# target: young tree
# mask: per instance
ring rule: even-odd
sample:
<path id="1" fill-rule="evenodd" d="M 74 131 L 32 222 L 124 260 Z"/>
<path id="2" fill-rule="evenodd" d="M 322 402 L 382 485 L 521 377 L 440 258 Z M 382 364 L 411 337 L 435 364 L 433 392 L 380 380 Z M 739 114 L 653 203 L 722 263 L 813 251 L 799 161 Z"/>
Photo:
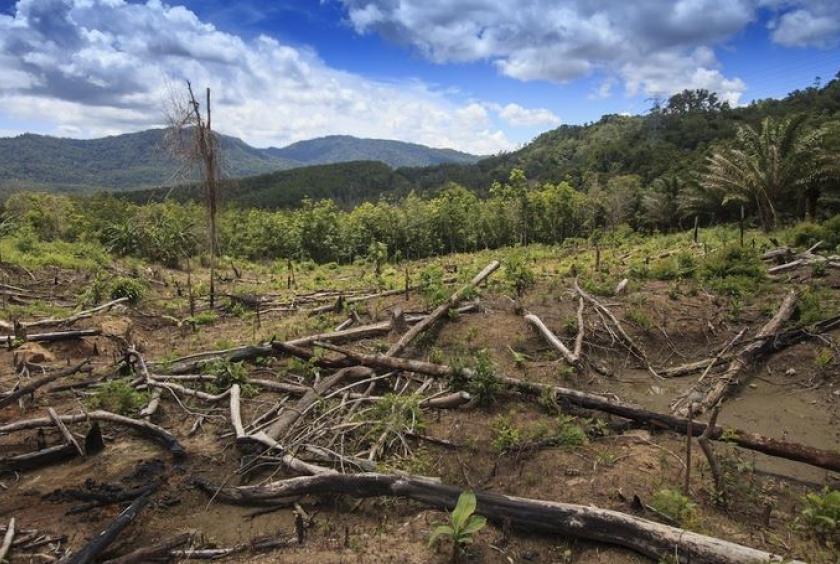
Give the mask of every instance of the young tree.
<path id="1" fill-rule="evenodd" d="M 210 307 L 215 306 L 215 267 L 217 252 L 216 218 L 217 212 L 217 190 L 219 179 L 218 141 L 211 127 L 211 97 L 210 88 L 206 88 L 206 102 L 205 115 L 202 116 L 200 105 L 195 96 L 190 82 L 186 80 L 187 98 L 171 96 L 170 106 L 167 117 L 168 122 L 167 143 L 169 151 L 189 169 L 199 168 L 204 187 L 208 217 L 208 239 L 210 258 Z"/>

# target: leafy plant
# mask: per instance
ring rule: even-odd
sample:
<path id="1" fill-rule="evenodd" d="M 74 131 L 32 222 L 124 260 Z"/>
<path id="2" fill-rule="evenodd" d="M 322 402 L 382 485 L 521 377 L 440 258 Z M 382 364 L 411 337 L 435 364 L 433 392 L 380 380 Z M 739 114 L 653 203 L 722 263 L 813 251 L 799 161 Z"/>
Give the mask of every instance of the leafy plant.
<path id="1" fill-rule="evenodd" d="M 96 389 L 95 393 L 86 400 L 87 407 L 91 409 L 102 409 L 126 416 L 136 415 L 148 402 L 148 394 L 134 389 L 125 379 L 110 380 Z"/>
<path id="2" fill-rule="evenodd" d="M 147 290 L 146 284 L 138 279 L 126 277 L 117 277 L 109 284 L 110 298 L 113 300 L 126 297 L 131 304 L 137 304 L 142 298 Z"/>
<path id="3" fill-rule="evenodd" d="M 500 453 L 510 452 L 522 443 L 522 436 L 520 430 L 513 425 L 509 417 L 501 416 L 495 419 L 491 427 L 493 434 L 493 446 L 496 451 Z"/>
<path id="4" fill-rule="evenodd" d="M 493 403 L 496 397 L 501 390 L 501 384 L 496 377 L 493 363 L 486 350 L 481 350 L 475 355 L 472 369 L 464 366 L 455 367 L 455 372 L 451 380 L 451 386 L 456 389 L 465 390 L 473 396 L 479 405 L 489 405 Z"/>
<path id="5" fill-rule="evenodd" d="M 473 536 L 486 525 L 486 518 L 475 514 L 477 503 L 475 494 L 470 491 L 465 491 L 460 494 L 456 505 L 449 517 L 449 522 L 436 525 L 431 534 L 429 540 L 430 547 L 441 538 L 450 538 L 453 543 L 453 560 L 457 560 L 461 552 L 465 547 L 473 542 Z"/>
<path id="6" fill-rule="evenodd" d="M 818 535 L 827 537 L 837 535 L 840 531 L 840 490 L 836 490 L 826 487 L 819 493 L 809 493 L 803 498 L 804 506 L 797 521 Z"/>
<path id="7" fill-rule="evenodd" d="M 528 264 L 528 258 L 526 254 L 522 252 L 514 252 L 503 261 L 503 276 L 505 280 L 514 290 L 517 296 L 521 296 L 528 287 L 532 286 L 535 282 L 535 274 Z"/>
<path id="8" fill-rule="evenodd" d="M 658 491 L 653 495 L 650 505 L 657 511 L 663 514 L 678 523 L 683 524 L 689 523 L 694 516 L 696 504 L 678 490 L 665 488 Z"/>

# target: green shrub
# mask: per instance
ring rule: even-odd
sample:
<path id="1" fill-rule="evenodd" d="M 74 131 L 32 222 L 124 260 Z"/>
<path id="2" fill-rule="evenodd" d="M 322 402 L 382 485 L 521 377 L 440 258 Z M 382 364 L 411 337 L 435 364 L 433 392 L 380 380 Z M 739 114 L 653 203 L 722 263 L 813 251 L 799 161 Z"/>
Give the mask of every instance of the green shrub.
<path id="1" fill-rule="evenodd" d="M 645 332 L 649 331 L 653 327 L 653 323 L 648 315 L 638 307 L 632 307 L 627 309 L 624 316 L 627 320 L 632 322 Z"/>
<path id="2" fill-rule="evenodd" d="M 438 265 L 429 265 L 420 272 L 419 290 L 428 306 L 436 306 L 444 302 L 448 297 L 448 293 L 443 283 L 444 274 L 442 268 Z"/>
<path id="3" fill-rule="evenodd" d="M 420 406 L 421 396 L 414 394 L 400 395 L 389 393 L 374 403 L 370 413 L 364 416 L 365 420 L 374 421 L 369 434 L 377 438 L 384 433 L 390 435 L 401 434 L 407 432 L 418 432 L 425 427 L 422 411 Z"/>
<path id="4" fill-rule="evenodd" d="M 476 401 L 480 405 L 484 406 L 492 404 L 502 387 L 495 374 L 495 368 L 486 350 L 480 350 L 475 356 L 472 367 L 455 367 L 455 373 L 451 380 L 451 387 L 467 391 Z"/>
<path id="5" fill-rule="evenodd" d="M 91 409 L 101 409 L 127 416 L 134 416 L 148 403 L 149 399 L 148 393 L 136 390 L 125 380 L 111 380 L 96 389 L 95 393 L 86 400 L 87 407 Z"/>
<path id="6" fill-rule="evenodd" d="M 587 435 L 583 428 L 575 422 L 574 418 L 561 416 L 558 419 L 558 425 L 556 433 L 556 443 L 563 446 L 580 446 L 586 444 L 587 440 Z"/>
<path id="7" fill-rule="evenodd" d="M 797 521 L 815 533 L 821 536 L 832 537 L 840 534 L 840 490 L 836 490 L 826 487 L 819 493 L 809 493 L 803 499 L 804 506 Z"/>
<path id="8" fill-rule="evenodd" d="M 218 313 L 212 310 L 208 310 L 206 311 L 198 312 L 187 320 L 188 322 L 198 326 L 211 324 L 218 320 L 219 316 Z"/>
<path id="9" fill-rule="evenodd" d="M 650 505 L 656 510 L 669 518 L 682 525 L 689 523 L 694 519 L 696 504 L 678 490 L 665 488 L 658 491 L 653 495 Z"/>
<path id="10" fill-rule="evenodd" d="M 146 284 L 139 279 L 126 277 L 116 277 L 109 285 L 109 293 L 112 300 L 118 299 L 123 297 L 128 298 L 129 303 L 136 304 L 141 300 L 147 290 Z"/>
<path id="11" fill-rule="evenodd" d="M 234 384 L 239 384 L 243 395 L 246 396 L 251 396 L 256 393 L 256 389 L 248 383 L 248 372 L 246 367 L 243 362 L 233 362 L 223 359 L 216 359 L 206 363 L 203 367 L 203 373 L 216 376 L 212 386 L 214 393 L 222 393 L 227 390 Z"/>
<path id="12" fill-rule="evenodd" d="M 515 291 L 516 295 L 521 296 L 527 288 L 531 286 L 535 283 L 536 277 L 534 272 L 528 264 L 528 258 L 527 254 L 521 251 L 517 251 L 508 256 L 503 262 L 503 277 L 506 283 Z"/>
<path id="13" fill-rule="evenodd" d="M 720 279 L 730 277 L 741 277 L 762 280 L 765 276 L 765 269 L 758 252 L 754 249 L 737 245 L 727 245 L 716 251 L 711 253 L 704 258 L 698 270 L 702 279 Z"/>
<path id="14" fill-rule="evenodd" d="M 521 444 L 522 440 L 522 436 L 520 430 L 514 426 L 508 417 L 500 416 L 495 419 L 492 424 L 491 429 L 493 433 L 493 439 L 492 443 L 495 450 L 500 453 L 510 452 Z"/>

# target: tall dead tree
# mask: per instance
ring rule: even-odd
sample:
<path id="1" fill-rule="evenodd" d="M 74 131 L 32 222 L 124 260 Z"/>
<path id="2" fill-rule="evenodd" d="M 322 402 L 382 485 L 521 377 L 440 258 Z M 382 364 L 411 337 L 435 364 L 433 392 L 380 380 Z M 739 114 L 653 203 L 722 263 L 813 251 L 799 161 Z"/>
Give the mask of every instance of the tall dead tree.
<path id="1" fill-rule="evenodd" d="M 217 209 L 217 191 L 219 179 L 219 149 L 217 139 L 211 128 L 211 92 L 209 86 L 206 90 L 206 104 L 204 117 L 190 82 L 186 80 L 187 98 L 182 98 L 174 95 L 170 97 L 170 107 L 167 112 L 167 119 L 169 127 L 167 145 L 170 153 L 184 164 L 185 168 L 193 170 L 197 167 L 200 172 L 204 189 L 208 216 L 208 233 L 210 280 L 209 286 L 211 307 L 215 307 L 215 267 L 217 252 L 216 219 Z"/>

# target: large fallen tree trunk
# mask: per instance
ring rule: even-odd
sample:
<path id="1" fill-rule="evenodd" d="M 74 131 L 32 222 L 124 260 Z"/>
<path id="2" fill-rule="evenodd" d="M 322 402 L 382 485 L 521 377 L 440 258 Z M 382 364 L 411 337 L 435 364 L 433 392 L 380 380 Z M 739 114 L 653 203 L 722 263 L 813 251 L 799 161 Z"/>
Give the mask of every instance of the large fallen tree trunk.
<path id="1" fill-rule="evenodd" d="M 90 361 L 86 360 L 76 365 L 48 373 L 44 376 L 33 381 L 4 396 L 0 397 L 0 408 L 15 402 L 17 399 L 33 392 L 39 388 L 56 380 L 76 373 L 84 368 Z"/>
<path id="2" fill-rule="evenodd" d="M 627 403 L 608 399 L 598 395 L 552 385 L 524 381 L 506 376 L 497 376 L 498 381 L 509 388 L 531 396 L 543 397 L 547 394 L 558 400 L 588 409 L 601 411 L 683 434 L 687 434 L 688 420 L 677 416 L 655 412 Z M 834 471 L 840 471 L 840 452 L 825 450 L 783 440 L 779 440 L 736 429 L 716 426 L 708 435 L 709 440 L 724 440 L 745 448 L 773 456 L 801 462 Z M 408 359 L 378 355 L 366 355 L 325 344 L 321 344 L 326 348 L 345 354 L 360 364 L 376 368 L 416 372 L 433 376 L 450 378 L 456 374 L 456 370 L 449 366 Z M 700 436 L 706 428 L 706 423 L 695 421 L 691 426 L 693 436 Z M 474 374 L 467 368 L 460 373 L 468 378 Z"/>
<path id="3" fill-rule="evenodd" d="M 730 362 L 726 370 L 707 387 L 706 380 L 703 376 L 672 405 L 672 412 L 682 416 L 687 416 L 690 410 L 696 417 L 726 399 L 729 394 L 740 385 L 740 374 L 763 353 L 765 342 L 772 339 L 780 330 L 782 326 L 794 313 L 797 301 L 797 291 L 791 290 L 785 297 L 777 312 L 757 333 L 752 341 L 741 349 Z"/>
<path id="4" fill-rule="evenodd" d="M 478 491 L 476 512 L 501 525 L 507 523 L 520 530 L 581 538 L 624 547 L 654 559 L 677 558 L 680 562 L 729 564 L 783 561 L 781 556 L 615 511 L 586 506 L 517 497 Z M 385 496 L 407 498 L 442 510 L 452 510 L 462 492 L 460 488 L 421 477 L 373 473 L 338 474 L 293 478 L 258 486 L 231 487 L 219 489 L 202 480 L 196 482 L 200 488 L 214 495 L 216 500 L 239 504 L 260 503 L 273 499 L 304 495 L 331 495 L 342 494 L 357 497 Z"/>

